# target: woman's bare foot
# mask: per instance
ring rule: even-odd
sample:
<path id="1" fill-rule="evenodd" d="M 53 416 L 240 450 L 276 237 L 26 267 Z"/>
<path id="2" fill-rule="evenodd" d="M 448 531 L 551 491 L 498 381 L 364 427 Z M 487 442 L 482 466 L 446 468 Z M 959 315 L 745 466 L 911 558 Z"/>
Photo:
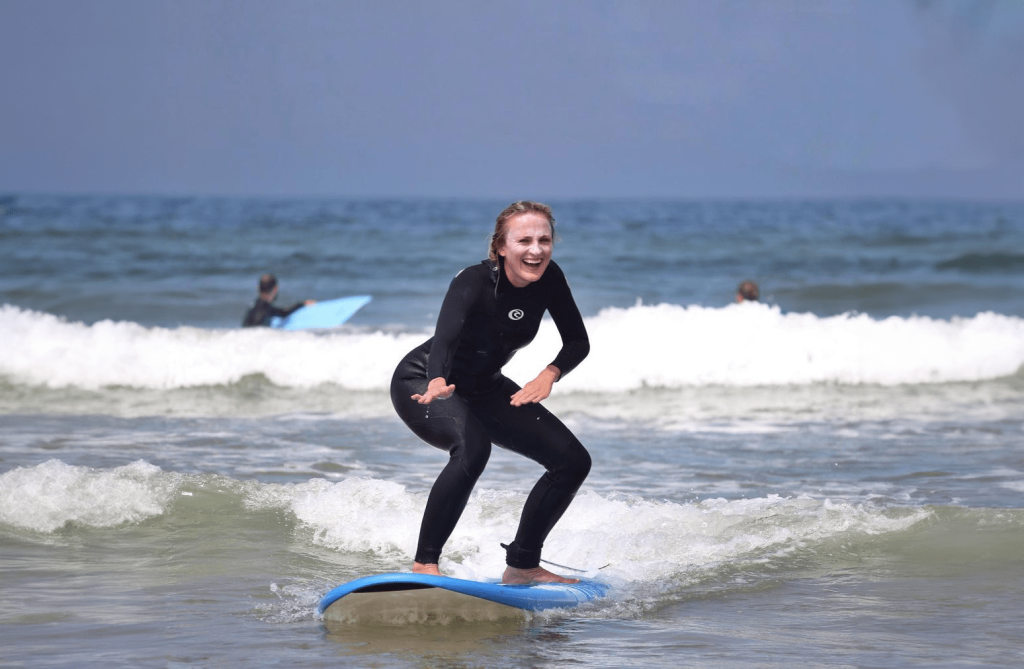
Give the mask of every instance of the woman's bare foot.
<path id="1" fill-rule="evenodd" d="M 413 563 L 412 573 L 442 576 L 442 575 L 439 571 L 437 564 L 425 564 L 417 562 Z"/>
<path id="2" fill-rule="evenodd" d="M 521 569 L 508 566 L 503 574 L 502 581 L 503 584 L 557 583 L 565 583 L 570 584 L 579 582 L 579 579 L 566 578 L 553 573 L 543 568 L 539 567 L 531 569 Z"/>

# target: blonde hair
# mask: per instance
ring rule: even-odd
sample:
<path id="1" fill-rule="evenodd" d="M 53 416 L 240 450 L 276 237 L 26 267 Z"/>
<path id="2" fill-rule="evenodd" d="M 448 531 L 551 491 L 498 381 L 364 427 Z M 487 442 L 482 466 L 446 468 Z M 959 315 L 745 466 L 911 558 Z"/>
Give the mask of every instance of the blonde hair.
<path id="1" fill-rule="evenodd" d="M 488 257 L 493 261 L 498 262 L 498 251 L 503 247 L 509 224 L 509 220 L 522 213 L 535 212 L 544 215 L 548 220 L 551 230 L 552 238 L 555 239 L 555 220 L 552 213 L 551 207 L 545 204 L 533 201 L 518 201 L 509 205 L 498 215 L 493 233 L 490 238 Z"/>

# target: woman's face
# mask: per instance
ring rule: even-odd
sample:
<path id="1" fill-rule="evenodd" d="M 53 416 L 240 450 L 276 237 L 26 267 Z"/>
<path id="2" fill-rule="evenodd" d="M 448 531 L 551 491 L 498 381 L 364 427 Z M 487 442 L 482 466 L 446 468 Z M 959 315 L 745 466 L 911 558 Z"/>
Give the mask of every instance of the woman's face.
<path id="1" fill-rule="evenodd" d="M 550 263 L 553 247 L 553 239 L 551 227 L 546 216 L 537 212 L 524 212 L 508 220 L 508 225 L 503 246 L 498 249 L 498 254 L 505 258 L 505 274 L 514 287 L 521 288 L 541 278 Z"/>

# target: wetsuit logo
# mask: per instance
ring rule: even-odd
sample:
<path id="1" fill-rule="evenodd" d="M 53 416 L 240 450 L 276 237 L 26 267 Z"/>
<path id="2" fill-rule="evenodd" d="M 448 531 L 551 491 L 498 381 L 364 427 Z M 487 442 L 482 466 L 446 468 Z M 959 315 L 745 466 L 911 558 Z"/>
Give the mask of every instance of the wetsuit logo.
<path id="1" fill-rule="evenodd" d="M 512 320 L 518 321 L 524 316 L 524 312 L 520 309 L 514 309 L 509 312 L 508 317 Z"/>

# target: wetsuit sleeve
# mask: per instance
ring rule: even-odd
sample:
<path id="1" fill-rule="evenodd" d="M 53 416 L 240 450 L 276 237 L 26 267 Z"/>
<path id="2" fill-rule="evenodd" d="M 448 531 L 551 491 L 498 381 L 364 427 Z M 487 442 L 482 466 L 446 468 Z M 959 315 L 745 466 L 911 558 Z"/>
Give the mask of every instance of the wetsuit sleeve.
<path id="1" fill-rule="evenodd" d="M 438 318 L 427 364 L 427 379 L 442 378 L 448 379 L 452 368 L 456 351 L 470 310 L 482 290 L 482 283 L 470 270 L 463 270 L 453 279 L 445 296 Z"/>
<path id="2" fill-rule="evenodd" d="M 548 309 L 561 337 L 563 345 L 552 364 L 560 370 L 559 380 L 575 368 L 590 352 L 589 338 L 583 320 L 564 275 L 558 267 L 553 288 L 553 294 Z"/>
<path id="3" fill-rule="evenodd" d="M 271 311 L 273 316 L 276 316 L 282 318 L 289 316 L 300 308 L 306 305 L 304 302 L 299 302 L 287 308 L 281 309 L 283 308 L 272 307 Z"/>
<path id="4" fill-rule="evenodd" d="M 295 304 L 288 308 L 284 309 L 275 307 L 269 303 L 262 300 L 257 300 L 256 304 L 248 311 L 242 323 L 243 327 L 264 326 L 269 326 L 273 317 L 278 317 L 283 318 L 289 316 L 297 310 L 305 305 L 301 302 Z"/>

